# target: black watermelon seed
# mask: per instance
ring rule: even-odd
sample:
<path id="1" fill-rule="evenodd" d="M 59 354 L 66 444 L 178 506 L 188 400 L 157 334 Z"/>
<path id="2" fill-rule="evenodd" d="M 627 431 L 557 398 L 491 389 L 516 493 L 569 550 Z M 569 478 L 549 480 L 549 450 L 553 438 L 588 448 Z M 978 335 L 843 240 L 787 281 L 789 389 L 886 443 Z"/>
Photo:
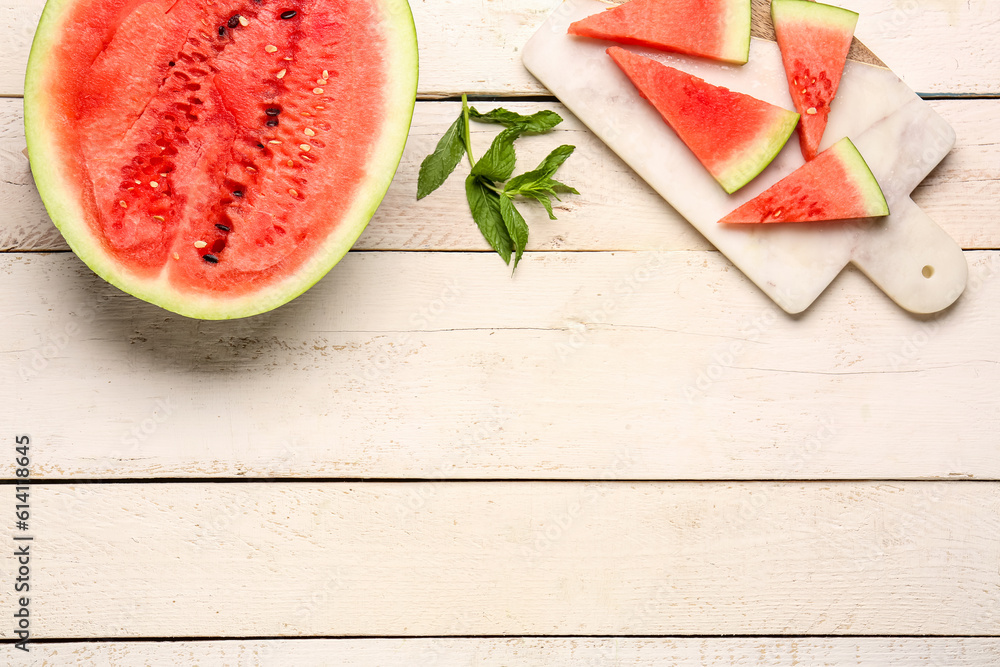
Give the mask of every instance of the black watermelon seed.
<path id="1" fill-rule="evenodd" d="M 278 108 L 271 107 L 273 108 L 268 108 L 265 112 L 267 116 L 277 116 L 280 114 L 281 110 Z"/>
<path id="2" fill-rule="evenodd" d="M 176 66 L 176 63 L 173 61 L 171 61 L 168 63 L 170 67 L 172 67 Z"/>
<path id="3" fill-rule="evenodd" d="M 204 260 L 209 263 L 216 264 L 220 261 L 219 260 L 215 255 L 209 254 L 207 254 L 203 256 Z"/>
<path id="4" fill-rule="evenodd" d="M 244 192 L 239 190 L 236 190 L 232 192 L 233 196 L 241 198 L 244 197 Z"/>
<path id="5" fill-rule="evenodd" d="M 240 24 L 239 20 L 240 16 L 239 15 L 235 15 L 228 20 L 227 24 L 230 29 L 234 29 Z"/>
<path id="6" fill-rule="evenodd" d="M 297 14 L 297 12 L 293 10 L 283 12 L 280 16 L 280 18 L 286 20 L 294 18 Z"/>
<path id="7" fill-rule="evenodd" d="M 231 231 L 229 227 L 225 225 L 221 224 L 216 224 L 215 226 L 220 230 L 227 233 Z"/>
<path id="8" fill-rule="evenodd" d="M 225 35 L 226 30 L 225 26 L 220 26 L 218 29 L 218 35 L 221 37 Z"/>
<path id="9" fill-rule="evenodd" d="M 276 119 L 270 119 L 266 121 L 266 126 L 271 127 L 275 127 L 279 125 L 279 121 Z"/>
<path id="10" fill-rule="evenodd" d="M 257 146 L 262 149 L 264 149 L 265 148 L 263 144 L 259 143 L 257 143 Z"/>

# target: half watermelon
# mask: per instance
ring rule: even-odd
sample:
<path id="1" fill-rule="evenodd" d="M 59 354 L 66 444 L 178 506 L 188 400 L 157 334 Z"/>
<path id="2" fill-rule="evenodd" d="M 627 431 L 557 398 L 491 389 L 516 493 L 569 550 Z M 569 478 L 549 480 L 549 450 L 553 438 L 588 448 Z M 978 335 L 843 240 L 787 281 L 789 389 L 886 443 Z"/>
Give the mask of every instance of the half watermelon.
<path id="1" fill-rule="evenodd" d="M 571 24 L 568 34 L 688 54 L 736 64 L 746 64 L 749 54 L 751 14 L 751 0 L 632 0 Z"/>
<path id="2" fill-rule="evenodd" d="M 29 155 L 39 191 L 51 217 L 78 256 L 100 276 L 124 290 L 167 309 L 195 318 L 218 319 L 248 316 L 277 307 L 311 287 L 347 252 L 374 213 L 392 178 L 406 139 L 415 99 L 417 55 L 414 26 L 406 0 L 48 0 L 36 34 L 28 66 L 24 101 Z"/>
<path id="3" fill-rule="evenodd" d="M 610 47 L 607 52 L 635 86 L 641 95 L 650 102 L 705 167 L 728 193 L 734 192 L 751 180 L 771 162 L 788 140 L 799 118 L 798 114 L 747 95 L 708 83 L 700 78 L 619 47 Z"/>
<path id="4" fill-rule="evenodd" d="M 802 115 L 799 127 L 800 146 L 806 161 L 816 157 L 840 81 L 858 18 L 857 13 L 829 5 L 803 0 L 772 0 L 771 13 L 792 99 L 796 109 Z"/>
<path id="5" fill-rule="evenodd" d="M 884 216 L 890 213 L 880 186 L 861 155 L 850 139 L 845 137 L 755 198 L 747 202 L 723 218 L 719 223 L 754 223 L 815 222 Z"/>

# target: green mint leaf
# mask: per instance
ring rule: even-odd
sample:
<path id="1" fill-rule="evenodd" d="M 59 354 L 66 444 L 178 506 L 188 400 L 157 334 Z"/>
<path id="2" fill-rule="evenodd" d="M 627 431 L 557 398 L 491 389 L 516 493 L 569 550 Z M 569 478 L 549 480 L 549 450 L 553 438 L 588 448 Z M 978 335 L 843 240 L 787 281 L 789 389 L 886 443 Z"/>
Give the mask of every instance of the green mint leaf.
<path id="1" fill-rule="evenodd" d="M 551 130 L 563 120 L 557 113 L 549 110 L 542 110 L 529 116 L 525 116 L 502 108 L 496 108 L 484 114 L 472 107 L 469 111 L 469 117 L 477 122 L 501 124 L 508 128 L 520 127 L 525 134 L 542 134 Z"/>
<path id="2" fill-rule="evenodd" d="M 575 194 L 579 194 L 575 189 L 551 178 L 551 177 L 574 151 L 576 147 L 565 145 L 553 150 L 539 165 L 536 169 L 518 176 L 509 180 L 504 188 L 504 195 L 511 198 L 519 196 L 536 200 L 544 206 L 550 219 L 556 219 L 553 211 L 550 196 L 559 199 L 557 192 L 567 192 Z"/>
<path id="3" fill-rule="evenodd" d="M 536 169 L 520 175 L 510 180 L 504 190 L 512 194 L 521 194 L 520 190 L 529 190 L 536 189 L 541 184 L 548 186 L 543 189 L 550 190 L 557 186 L 569 188 L 551 179 L 551 177 L 574 151 L 576 147 L 568 145 L 564 145 L 556 148 L 546 156 Z"/>
<path id="4" fill-rule="evenodd" d="M 543 173 L 550 178 L 575 150 L 575 146 L 569 145 L 563 145 L 558 147 L 549 153 L 534 171 Z"/>
<path id="5" fill-rule="evenodd" d="M 494 181 L 506 181 L 513 172 L 516 159 L 513 144 L 522 131 L 519 127 L 503 130 L 494 140 L 490 147 L 472 169 L 472 174 Z"/>
<path id="6" fill-rule="evenodd" d="M 528 238 L 528 228 L 527 223 L 515 207 L 512 200 L 509 196 L 503 195 L 499 199 L 499 209 L 507 231 L 512 242 L 516 253 L 514 263 L 515 270 L 525 249 Z"/>
<path id="7" fill-rule="evenodd" d="M 500 196 L 495 192 L 480 178 L 471 173 L 466 180 L 466 192 L 471 211 L 474 219 L 481 232 L 492 248 L 509 264 L 512 250 L 512 241 L 505 224 L 501 212 Z"/>
<path id="8" fill-rule="evenodd" d="M 578 195 L 580 194 L 575 188 L 554 180 L 551 182 L 555 184 L 553 188 L 555 192 L 567 193 L 572 194 Z"/>
<path id="9" fill-rule="evenodd" d="M 548 213 L 549 219 L 553 220 L 557 219 L 553 211 L 551 201 L 548 195 L 542 192 L 525 192 L 521 195 L 523 196 L 534 199 L 539 202 L 542 203 Z"/>
<path id="10" fill-rule="evenodd" d="M 448 129 L 439 141 L 433 153 L 427 156 L 421 164 L 418 177 L 417 200 L 424 198 L 442 185 L 453 171 L 466 152 L 463 131 L 463 125 L 464 115 L 460 115 Z"/>

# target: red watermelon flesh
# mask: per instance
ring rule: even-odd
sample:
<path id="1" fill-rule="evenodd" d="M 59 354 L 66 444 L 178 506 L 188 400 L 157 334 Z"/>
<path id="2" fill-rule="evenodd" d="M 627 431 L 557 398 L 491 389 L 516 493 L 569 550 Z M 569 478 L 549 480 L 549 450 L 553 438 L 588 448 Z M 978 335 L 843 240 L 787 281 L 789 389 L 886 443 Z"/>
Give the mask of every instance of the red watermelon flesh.
<path id="1" fill-rule="evenodd" d="M 98 274 L 132 294 L 189 316 L 214 319 L 247 316 L 280 305 L 311 286 L 344 254 L 363 229 L 388 186 L 405 141 L 416 88 L 416 46 L 411 19 L 404 0 L 49 0 L 33 46 L 25 99 L 27 134 L 36 182 L 52 218 L 77 254 Z"/>
<path id="2" fill-rule="evenodd" d="M 889 210 L 881 189 L 863 158 L 849 138 L 845 137 L 758 196 L 744 204 L 723 218 L 719 223 L 753 223 L 814 222 L 883 216 L 888 215 Z"/>
<path id="3" fill-rule="evenodd" d="M 568 34 L 694 55 L 736 64 L 746 64 L 749 55 L 751 13 L 750 0 L 631 0 L 623 4 L 570 24 Z"/>
<path id="4" fill-rule="evenodd" d="M 607 52 L 636 87 L 641 95 L 651 103 L 692 152 L 727 192 L 732 193 L 751 180 L 770 163 L 788 140 L 798 120 L 798 114 L 747 95 L 707 83 L 700 78 L 619 47 L 610 47 Z"/>
<path id="5" fill-rule="evenodd" d="M 812 160 L 817 154 L 827 122 L 832 102 L 836 95 L 858 18 L 857 13 L 829 5 L 802 0 L 772 0 L 771 13 L 792 99 L 796 109 L 802 115 L 799 127 L 800 147 L 806 160 Z"/>

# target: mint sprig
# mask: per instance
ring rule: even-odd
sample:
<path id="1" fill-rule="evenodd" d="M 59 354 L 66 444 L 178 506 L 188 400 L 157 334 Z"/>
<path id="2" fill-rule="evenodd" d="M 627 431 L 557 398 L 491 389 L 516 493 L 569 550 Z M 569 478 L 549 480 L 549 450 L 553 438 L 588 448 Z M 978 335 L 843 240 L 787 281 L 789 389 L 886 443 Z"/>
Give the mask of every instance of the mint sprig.
<path id="1" fill-rule="evenodd" d="M 515 205 L 515 199 L 534 200 L 544 205 L 550 219 L 555 219 L 550 198 L 560 199 L 557 193 L 579 194 L 576 189 L 554 180 L 553 175 L 575 150 L 575 146 L 563 145 L 555 149 L 533 170 L 511 178 L 516 162 L 514 143 L 521 135 L 545 134 L 563 121 L 554 111 L 543 110 L 527 116 L 501 108 L 482 113 L 468 106 L 467 95 L 462 95 L 462 112 L 438 143 L 434 151 L 423 160 L 419 172 L 417 198 L 422 199 L 441 186 L 464 156 L 468 155 L 471 168 L 465 184 L 466 193 L 473 219 L 490 246 L 508 265 L 513 254 L 515 270 L 525 250 L 529 232 L 527 223 Z M 475 160 L 471 151 L 470 120 L 503 125 L 503 129 L 480 160 Z"/>
<path id="2" fill-rule="evenodd" d="M 467 197 L 473 217 L 483 236 L 494 250 L 509 264 L 512 248 L 512 242 L 503 220 L 500 207 L 500 195 L 483 179 L 471 173 L 466 180 L 466 191 Z"/>
<path id="3" fill-rule="evenodd" d="M 563 145 L 552 151 L 535 170 L 525 173 L 508 181 L 504 188 L 504 195 L 509 197 L 520 196 L 537 200 L 546 208 L 550 219 L 556 219 L 553 212 L 550 198 L 553 197 L 559 200 L 558 193 L 580 194 L 577 190 L 551 178 L 555 172 L 575 150 L 575 146 Z"/>
<path id="4" fill-rule="evenodd" d="M 472 108 L 469 112 L 469 117 L 476 122 L 501 124 L 508 128 L 520 128 L 524 134 L 543 134 L 552 129 L 563 120 L 556 112 L 548 110 L 539 111 L 529 116 L 525 116 L 502 108 L 497 108 L 483 114 Z"/>
<path id="5" fill-rule="evenodd" d="M 461 160 L 465 153 L 465 145 L 462 133 L 462 119 L 461 117 L 452 124 L 438 143 L 434 152 L 425 158 L 421 164 L 419 174 L 417 200 L 422 199 L 442 185 Z"/>

